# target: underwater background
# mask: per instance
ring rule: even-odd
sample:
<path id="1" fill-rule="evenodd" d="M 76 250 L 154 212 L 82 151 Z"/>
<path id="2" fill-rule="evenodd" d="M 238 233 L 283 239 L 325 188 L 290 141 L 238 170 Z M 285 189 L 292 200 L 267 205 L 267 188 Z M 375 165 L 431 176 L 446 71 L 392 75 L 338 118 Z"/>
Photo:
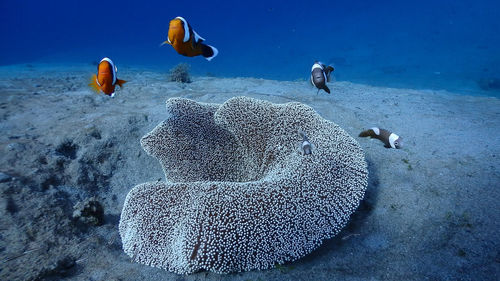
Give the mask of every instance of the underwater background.
<path id="1" fill-rule="evenodd" d="M 500 1 L 260 1 L 76 1 L 0 0 L 0 280 L 167 280 L 186 281 L 385 280 L 500 280 L 500 75 Z M 207 269 L 186 276 L 155 267 L 128 255 L 119 227 L 128 193 L 142 183 L 168 183 L 185 178 L 171 179 L 141 143 L 141 138 L 166 123 L 179 124 L 179 130 L 171 130 L 175 141 L 165 141 L 166 147 L 190 146 L 173 155 L 186 164 L 179 170 L 189 175 L 207 160 L 219 168 L 219 152 L 212 143 L 235 145 L 219 134 L 221 114 L 237 95 L 292 107 L 291 112 L 315 112 L 325 121 L 332 122 L 351 137 L 348 141 L 338 138 L 339 134 L 301 128 L 303 122 L 289 121 L 308 136 L 312 154 L 304 154 L 304 136 L 297 134 L 297 140 L 271 135 L 260 159 L 267 174 L 258 181 L 277 175 L 285 175 L 274 161 L 276 152 L 291 148 L 290 159 L 324 156 L 327 146 L 322 144 L 327 135 L 339 140 L 334 149 L 346 148 L 338 159 L 352 159 L 349 147 L 363 150 L 369 177 L 363 199 L 347 223 L 335 237 L 327 236 L 315 250 L 295 261 L 283 260 L 268 269 L 219 274 Z M 179 55 L 171 45 L 159 46 L 166 39 L 170 20 L 182 15 L 197 33 L 220 52 L 213 60 Z M 113 97 L 91 91 L 97 64 L 104 57 L 110 57 L 118 68 L 117 78 L 128 81 Z M 243 106 L 232 122 L 241 122 L 240 129 L 252 128 L 251 121 L 261 117 L 263 127 L 277 126 L 276 132 L 284 132 L 282 118 L 250 113 L 252 106 Z M 334 66 L 333 81 L 328 83 L 331 94 L 318 90 L 308 81 L 315 60 Z M 379 140 L 359 136 L 372 127 L 387 129 L 402 139 L 403 146 L 393 150 Z M 288 190 L 319 190 L 309 179 L 319 168 L 298 169 Z M 187 207 L 202 202 L 204 187 L 187 197 L 176 198 Z M 281 199 L 270 207 L 284 206 L 282 215 L 292 203 Z M 325 210 L 341 208 L 347 200 L 339 200 L 339 204 L 323 206 Z M 248 134 L 248 143 L 259 144 L 258 134 Z M 202 113 L 208 105 L 216 111 L 213 115 Z M 270 241 L 245 237 L 264 246 Z M 179 217 L 179 229 L 191 227 Z M 307 222 L 303 233 L 315 233 Z M 289 229 L 285 219 L 275 224 Z M 295 178 L 303 178 L 304 184 L 294 185 Z M 332 179 L 336 168 L 324 176 Z M 188 121 L 201 129 L 191 129 Z"/>
<path id="2" fill-rule="evenodd" d="M 40 63 L 56 64 L 97 63 L 104 55 L 112 58 L 118 66 L 167 70 L 181 61 L 189 63 L 193 74 L 203 76 L 232 77 L 251 77 L 282 80 L 307 79 L 312 64 L 316 59 L 335 66 L 335 79 L 382 86 L 424 89 L 443 89 L 465 94 L 499 96 L 500 80 L 500 5 L 498 1 L 310 1 L 88 1 L 33 1 L 1 0 L 0 5 L 0 23 L 2 42 L 0 46 L 0 65 Z M 195 30 L 220 52 L 217 58 L 210 62 L 203 59 L 179 56 L 170 46 L 159 46 L 166 38 L 169 21 L 177 16 L 184 16 Z"/>

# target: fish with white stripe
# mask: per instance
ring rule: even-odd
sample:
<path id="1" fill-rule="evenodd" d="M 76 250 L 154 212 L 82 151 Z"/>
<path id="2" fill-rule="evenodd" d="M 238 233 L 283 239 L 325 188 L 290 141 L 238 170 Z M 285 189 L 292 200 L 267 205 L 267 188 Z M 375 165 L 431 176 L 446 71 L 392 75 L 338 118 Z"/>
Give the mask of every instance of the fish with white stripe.
<path id="1" fill-rule="evenodd" d="M 398 149 L 402 148 L 402 138 L 398 136 L 398 135 L 387 130 L 376 127 L 374 127 L 367 130 L 363 131 L 359 134 L 359 137 L 369 137 L 378 139 L 384 143 L 386 148 L 391 148 Z"/>
<path id="2" fill-rule="evenodd" d="M 92 75 L 89 85 L 96 93 L 102 92 L 111 97 L 115 97 L 115 86 L 117 85 L 121 87 L 127 82 L 125 80 L 121 80 L 117 78 L 117 68 L 111 59 L 105 57 L 99 62 L 97 69 L 97 75 Z"/>
<path id="3" fill-rule="evenodd" d="M 310 80 L 313 86 L 314 86 L 319 89 L 318 90 L 318 94 L 321 89 L 322 89 L 328 93 L 330 94 L 330 89 L 327 87 L 326 82 L 330 82 L 330 75 L 334 70 L 335 69 L 331 66 L 326 66 L 320 62 L 316 61 L 313 65 L 311 71 L 311 75 Z"/>
<path id="4" fill-rule="evenodd" d="M 298 134 L 302 137 L 302 140 L 301 147 L 303 151 L 303 155 L 310 155 L 312 152 L 312 145 L 309 141 L 309 139 L 305 133 L 304 131 L 298 130 Z"/>
<path id="5" fill-rule="evenodd" d="M 167 44 L 171 45 L 178 53 L 184 56 L 191 57 L 202 55 L 204 57 L 209 61 L 213 59 L 218 54 L 218 50 L 214 47 L 209 45 L 204 44 L 205 39 L 200 36 L 183 17 L 177 17 L 170 21 L 168 33 L 167 38 L 161 45 Z"/>

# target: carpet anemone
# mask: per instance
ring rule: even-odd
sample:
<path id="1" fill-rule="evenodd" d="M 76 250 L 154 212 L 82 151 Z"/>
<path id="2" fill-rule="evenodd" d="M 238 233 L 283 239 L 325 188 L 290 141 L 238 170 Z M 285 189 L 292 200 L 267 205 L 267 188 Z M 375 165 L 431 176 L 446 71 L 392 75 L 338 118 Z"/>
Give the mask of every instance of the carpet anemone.
<path id="1" fill-rule="evenodd" d="M 322 118 L 309 106 L 299 103 L 274 104 L 269 102 L 245 97 L 235 97 L 221 104 L 207 104 L 181 98 L 169 99 L 166 103 L 169 117 L 141 139 L 141 145 L 148 154 L 159 160 L 165 173 L 166 181 L 144 183 L 136 186 L 127 195 L 121 216 L 119 228 L 124 250 L 134 261 L 181 274 L 187 274 L 202 270 L 223 273 L 272 268 L 276 265 L 301 258 L 315 249 L 326 239 L 333 237 L 344 227 L 364 196 L 368 174 L 363 152 L 357 142 L 336 124 Z M 297 131 L 304 132 L 313 146 L 311 155 L 301 152 L 301 138 Z"/>

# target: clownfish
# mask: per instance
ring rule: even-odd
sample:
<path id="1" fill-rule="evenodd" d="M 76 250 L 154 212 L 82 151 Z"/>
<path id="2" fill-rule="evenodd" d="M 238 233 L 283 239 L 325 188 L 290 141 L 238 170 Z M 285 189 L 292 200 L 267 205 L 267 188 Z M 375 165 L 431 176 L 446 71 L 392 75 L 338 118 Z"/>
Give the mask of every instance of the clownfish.
<path id="1" fill-rule="evenodd" d="M 380 128 L 376 127 L 374 127 L 367 130 L 363 131 L 359 134 L 359 137 L 369 137 L 378 139 L 384 143 L 384 147 L 389 148 L 399 149 L 402 148 L 402 138 L 395 134 L 385 129 Z"/>
<path id="2" fill-rule="evenodd" d="M 326 86 L 326 82 L 330 82 L 330 75 L 334 70 L 335 69 L 331 66 L 326 66 L 320 62 L 316 61 L 313 65 L 311 71 L 311 75 L 310 80 L 313 86 L 317 87 L 318 88 L 318 92 L 319 94 L 319 90 L 323 89 L 325 91 L 330 94 L 330 89 Z"/>
<path id="3" fill-rule="evenodd" d="M 102 91 L 105 94 L 109 96 L 114 97 L 115 93 L 115 86 L 117 85 L 123 88 L 123 84 L 128 81 L 117 79 L 117 68 L 114 64 L 111 59 L 105 57 L 99 62 L 97 69 L 97 75 L 92 75 L 89 85 L 94 91 L 98 93 Z"/>
<path id="4" fill-rule="evenodd" d="M 173 47 L 179 54 L 190 57 L 201 55 L 210 61 L 212 59 L 218 54 L 218 50 L 215 47 L 208 45 L 202 43 L 205 39 L 198 35 L 183 17 L 177 17 L 170 21 L 168 35 L 166 40 L 160 45 L 168 44 L 173 46 Z"/>
<path id="5" fill-rule="evenodd" d="M 299 130 L 298 129 L 298 134 L 303 138 L 302 142 L 301 147 L 303 151 L 303 155 L 308 155 L 312 153 L 312 145 L 309 141 L 308 137 L 307 136 L 303 131 Z"/>

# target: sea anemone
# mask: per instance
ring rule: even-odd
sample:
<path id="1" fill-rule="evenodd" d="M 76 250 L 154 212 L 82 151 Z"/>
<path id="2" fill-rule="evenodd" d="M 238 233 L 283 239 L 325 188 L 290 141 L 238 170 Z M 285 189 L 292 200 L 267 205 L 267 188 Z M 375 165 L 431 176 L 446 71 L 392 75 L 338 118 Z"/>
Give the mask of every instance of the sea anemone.
<path id="1" fill-rule="evenodd" d="M 169 99 L 166 104 L 170 117 L 141 139 L 141 144 L 147 153 L 158 159 L 164 169 L 166 180 L 137 185 L 127 195 L 121 216 L 119 228 L 124 250 L 134 261 L 181 274 L 187 274 L 202 270 L 223 273 L 272 268 L 276 265 L 301 258 L 315 249 L 326 239 L 334 236 L 344 227 L 364 196 L 368 174 L 363 152 L 357 142 L 336 124 L 322 118 L 310 107 L 300 103 L 275 104 L 245 97 L 235 97 L 222 104 L 206 104 L 180 98 Z M 306 133 L 314 148 L 311 154 L 304 154 L 300 148 L 302 138 L 297 134 L 299 130 Z"/>

